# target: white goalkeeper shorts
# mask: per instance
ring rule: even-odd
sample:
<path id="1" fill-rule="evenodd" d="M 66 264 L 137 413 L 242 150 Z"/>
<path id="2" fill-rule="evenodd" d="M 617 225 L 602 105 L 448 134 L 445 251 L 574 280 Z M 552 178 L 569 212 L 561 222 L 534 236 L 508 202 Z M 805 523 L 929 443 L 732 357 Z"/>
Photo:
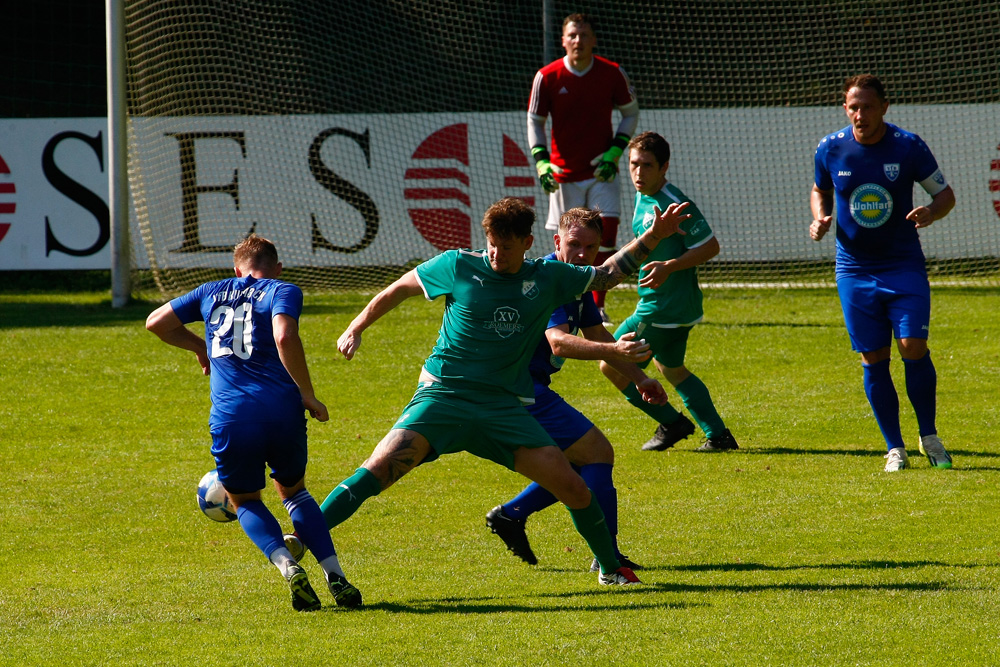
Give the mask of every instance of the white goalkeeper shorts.
<path id="1" fill-rule="evenodd" d="M 549 209 L 545 229 L 555 232 L 558 228 L 559 219 L 564 212 L 572 208 L 583 207 L 600 211 L 603 217 L 619 217 L 621 208 L 618 178 L 611 182 L 603 182 L 593 178 L 570 183 L 561 183 L 557 191 L 549 195 Z"/>

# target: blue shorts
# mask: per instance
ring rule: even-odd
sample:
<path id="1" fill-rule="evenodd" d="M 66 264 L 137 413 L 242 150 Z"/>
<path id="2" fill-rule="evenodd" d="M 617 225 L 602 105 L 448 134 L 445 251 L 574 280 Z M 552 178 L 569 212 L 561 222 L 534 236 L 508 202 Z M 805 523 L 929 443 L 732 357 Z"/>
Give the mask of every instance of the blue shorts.
<path id="1" fill-rule="evenodd" d="M 855 275 L 844 275 L 837 278 L 837 286 L 846 325 L 853 350 L 861 353 L 874 351 L 891 345 L 893 336 L 898 339 L 906 338 L 927 339 L 929 334 L 930 306 L 930 290 L 926 272 L 908 270 Z"/>
<path id="2" fill-rule="evenodd" d="M 526 407 L 529 412 L 552 438 L 561 450 L 566 450 L 593 428 L 594 424 L 585 416 L 566 402 L 562 397 L 547 386 L 535 383 L 535 403 Z"/>
<path id="3" fill-rule="evenodd" d="M 294 485 L 303 477 L 306 468 L 307 449 L 306 421 L 303 415 L 300 421 L 243 421 L 212 425 L 210 429 L 213 440 L 211 451 L 216 461 L 220 480 L 225 488 L 232 493 L 248 493 L 263 489 L 266 485 L 265 466 L 270 466 L 272 471 L 270 476 L 286 486 Z"/>

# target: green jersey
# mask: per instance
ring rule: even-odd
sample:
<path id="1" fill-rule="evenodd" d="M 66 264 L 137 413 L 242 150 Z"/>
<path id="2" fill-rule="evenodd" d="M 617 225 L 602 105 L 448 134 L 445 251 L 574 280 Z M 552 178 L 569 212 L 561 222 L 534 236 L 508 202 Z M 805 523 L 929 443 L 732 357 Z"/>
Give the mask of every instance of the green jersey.
<path id="1" fill-rule="evenodd" d="M 491 267 L 486 251 L 450 250 L 416 267 L 416 276 L 428 301 L 446 294 L 445 309 L 438 339 L 431 354 L 424 364 L 425 370 L 448 386 L 490 391 L 502 390 L 516 395 L 525 403 L 533 403 L 534 389 L 528 369 L 529 362 L 555 308 L 576 298 L 588 289 L 594 275 L 594 267 L 580 267 L 560 262 L 541 259 L 525 260 L 517 274 L 498 274 Z"/>
<path id="2" fill-rule="evenodd" d="M 644 321 L 656 326 L 664 327 L 693 325 L 703 318 L 702 295 L 698 282 L 696 266 L 672 273 L 662 285 L 655 289 L 638 287 L 639 299 L 635 313 Z M 690 202 L 685 212 L 692 216 L 680 225 L 686 235 L 676 234 L 661 241 L 648 257 L 647 262 L 662 261 L 678 258 L 688 250 L 699 246 L 711 240 L 714 235 L 700 210 L 676 187 L 668 183 L 652 197 L 636 192 L 635 209 L 632 224 L 634 234 L 638 237 L 653 224 L 655 206 L 663 211 L 672 203 Z M 640 279 L 648 273 L 641 270 Z"/>

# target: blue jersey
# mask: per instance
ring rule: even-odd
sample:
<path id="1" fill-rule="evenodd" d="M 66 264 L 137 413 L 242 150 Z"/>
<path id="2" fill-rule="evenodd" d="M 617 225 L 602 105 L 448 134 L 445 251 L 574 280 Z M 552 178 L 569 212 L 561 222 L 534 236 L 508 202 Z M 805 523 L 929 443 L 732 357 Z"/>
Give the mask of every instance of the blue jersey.
<path id="1" fill-rule="evenodd" d="M 272 318 L 281 313 L 298 320 L 302 308 L 303 294 L 297 286 L 275 279 L 259 279 L 247 276 L 207 283 L 170 302 L 174 312 L 184 324 L 204 320 L 206 344 L 211 366 L 210 378 L 212 406 L 210 417 L 210 425 L 242 421 L 277 421 L 296 418 L 302 420 L 304 411 L 299 390 L 281 362 L 273 335 Z"/>
<path id="2" fill-rule="evenodd" d="M 576 335 L 581 328 L 604 324 L 594 300 L 592 292 L 585 292 L 574 300 L 556 308 L 549 319 L 547 329 L 568 324 L 570 334 Z M 529 365 L 529 371 L 535 383 L 547 386 L 551 383 L 551 375 L 561 369 L 566 359 L 555 355 L 546 337 L 544 335 L 535 350 Z M 557 260 L 554 252 L 543 258 L 547 260 Z"/>
<path id="3" fill-rule="evenodd" d="M 837 275 L 884 270 L 925 270 L 924 257 L 915 225 L 904 218 L 913 208 L 913 187 L 917 182 L 932 196 L 945 189 L 947 185 L 934 157 L 920 137 L 886 122 L 886 131 L 882 139 L 871 145 L 857 143 L 851 126 L 822 138 L 815 152 L 815 184 L 822 191 L 834 190 L 836 205 Z"/>

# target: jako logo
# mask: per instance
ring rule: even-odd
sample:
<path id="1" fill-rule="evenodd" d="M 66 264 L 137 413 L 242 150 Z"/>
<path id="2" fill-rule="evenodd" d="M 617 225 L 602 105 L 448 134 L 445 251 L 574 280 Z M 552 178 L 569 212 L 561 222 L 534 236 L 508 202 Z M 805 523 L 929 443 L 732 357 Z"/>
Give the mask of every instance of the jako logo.
<path id="1" fill-rule="evenodd" d="M 405 176 L 404 199 L 410 202 L 425 201 L 434 202 L 429 208 L 409 208 L 408 213 L 414 226 L 426 240 L 439 250 L 472 247 L 471 225 L 473 219 L 470 194 L 468 123 L 460 123 L 441 128 L 425 139 L 410 156 L 416 165 L 407 169 Z M 535 185 L 535 177 L 523 174 L 530 165 L 526 156 L 516 142 L 502 133 L 503 149 L 504 189 L 531 187 Z M 534 206 L 534 196 L 521 196 L 527 205 Z M 520 173 L 507 175 L 508 170 Z"/>
<path id="2" fill-rule="evenodd" d="M 16 188 L 15 183 L 10 180 L 11 171 L 1 155 L 0 158 L 0 241 L 1 243 L 10 228 L 12 223 L 3 219 L 7 216 L 12 216 L 16 210 L 16 202 L 12 201 L 13 196 L 16 192 Z"/>

